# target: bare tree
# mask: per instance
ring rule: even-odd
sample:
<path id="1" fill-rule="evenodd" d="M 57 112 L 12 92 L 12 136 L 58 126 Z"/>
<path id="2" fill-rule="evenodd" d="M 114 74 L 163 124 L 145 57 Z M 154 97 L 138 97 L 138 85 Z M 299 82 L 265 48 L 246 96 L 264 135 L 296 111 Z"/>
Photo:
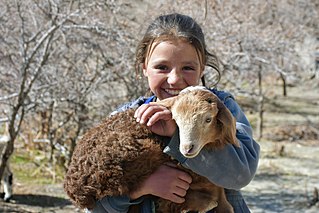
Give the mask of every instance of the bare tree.
<path id="1" fill-rule="evenodd" d="M 106 116 L 120 104 L 144 94 L 148 88 L 146 82 L 139 79 L 134 71 L 134 58 L 135 48 L 150 20 L 163 13 L 178 12 L 192 16 L 202 25 L 206 37 L 208 50 L 216 52 L 221 61 L 222 77 L 219 87 L 228 89 L 237 95 L 244 95 L 254 98 L 259 105 L 256 109 L 260 112 L 260 127 L 262 132 L 262 118 L 263 106 L 270 92 L 264 85 L 268 76 L 274 75 L 282 78 L 284 95 L 288 94 L 287 88 L 289 76 L 297 76 L 299 80 L 306 81 L 312 76 L 319 77 L 309 59 L 315 50 L 318 34 L 318 5 L 315 0 L 305 1 L 264 1 L 251 0 L 221 1 L 143 0 L 131 1 L 127 0 L 111 1 L 106 0 L 88 1 L 29 0 L 12 2 L 0 0 L 1 11 L 0 16 L 0 120 L 10 121 L 9 129 L 11 140 L 2 159 L 0 175 L 3 171 L 3 166 L 10 156 L 19 133 L 24 134 L 28 131 L 34 131 L 38 141 L 46 141 L 49 145 L 50 157 L 53 162 L 54 153 L 70 156 L 78 138 L 83 132 Z M 207 85 L 214 85 L 215 75 L 210 69 L 206 69 Z M 47 132 L 39 136 L 42 123 L 45 127 Z"/>
<path id="2" fill-rule="evenodd" d="M 5 101 L 10 106 L 8 114 L 9 124 L 9 135 L 10 139 L 7 145 L 1 160 L 0 171 L 0 176 L 1 178 L 7 161 L 13 152 L 14 148 L 14 143 L 21 127 L 21 125 L 26 113 L 30 110 L 31 105 L 29 102 L 29 96 L 34 89 L 35 83 L 43 71 L 44 67 L 48 60 L 49 56 L 49 50 L 54 38 L 56 32 L 68 19 L 68 15 L 59 19 L 56 15 L 52 15 L 51 19 L 47 22 L 47 27 L 34 33 L 27 30 L 27 18 L 22 8 L 26 6 L 21 1 L 17 1 L 15 6 L 10 3 L 6 5 L 8 10 L 15 13 L 16 17 L 15 21 L 20 25 L 19 37 L 16 37 L 18 43 L 13 44 L 16 48 L 16 53 L 8 56 L 11 60 L 13 67 L 14 68 L 9 70 L 12 72 L 10 77 L 13 75 L 17 76 L 17 87 L 9 83 L 13 82 L 6 82 L 10 85 L 5 85 L 4 90 L 7 90 L 8 95 L 1 98 L 2 103 Z M 9 40 L 5 45 L 11 45 Z M 5 72 L 6 70 L 2 70 L 0 71 Z"/>
<path id="3" fill-rule="evenodd" d="M 30 1 L 1 2 L 1 6 L 6 9 L 2 15 L 3 26 L 1 36 L 2 44 L 0 48 L 1 54 L 1 83 L 0 108 L 2 112 L 1 117 L 10 121 L 10 130 L 11 140 L 2 161 L 3 166 L 8 159 L 14 148 L 14 142 L 19 132 L 29 126 L 22 127 L 25 117 L 30 125 L 35 119 L 34 115 L 49 114 L 48 118 L 39 123 L 46 123 L 48 133 L 44 135 L 39 135 L 36 141 L 49 142 L 50 146 L 50 157 L 52 161 L 55 147 L 61 147 L 66 151 L 67 155 L 71 155 L 77 139 L 86 128 L 104 117 L 119 104 L 145 92 L 145 88 L 136 84 L 136 77 L 133 68 L 134 51 L 131 44 L 135 42 L 135 38 L 130 33 L 139 29 L 126 30 L 131 26 L 135 27 L 133 17 L 123 17 L 123 13 L 132 6 L 127 2 L 101 1 L 88 2 L 76 1 L 59 1 L 49 0 L 45 1 L 29 0 Z M 38 119 L 43 119 L 40 115 Z"/>

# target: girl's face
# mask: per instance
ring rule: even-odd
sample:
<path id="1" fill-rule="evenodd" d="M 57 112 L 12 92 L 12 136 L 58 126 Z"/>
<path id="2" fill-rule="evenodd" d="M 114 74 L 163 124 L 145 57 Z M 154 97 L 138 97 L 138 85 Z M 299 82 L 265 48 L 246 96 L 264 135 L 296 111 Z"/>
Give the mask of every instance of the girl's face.
<path id="1" fill-rule="evenodd" d="M 166 98 L 178 95 L 181 90 L 189 86 L 194 86 L 198 85 L 203 72 L 203 66 L 195 48 L 188 42 L 181 40 L 175 41 L 166 41 L 159 43 L 154 43 L 151 48 L 147 59 L 143 66 L 143 73 L 148 79 L 148 83 L 151 90 L 159 100 L 167 99 Z"/>

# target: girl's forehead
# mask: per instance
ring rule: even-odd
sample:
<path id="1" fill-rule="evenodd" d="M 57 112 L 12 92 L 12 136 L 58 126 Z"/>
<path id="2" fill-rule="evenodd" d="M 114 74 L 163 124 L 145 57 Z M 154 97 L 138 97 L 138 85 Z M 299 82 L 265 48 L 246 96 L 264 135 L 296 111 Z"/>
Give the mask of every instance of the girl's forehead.
<path id="1" fill-rule="evenodd" d="M 164 48 L 166 47 L 170 48 L 174 47 L 174 49 L 178 49 L 182 50 L 187 49 L 194 49 L 195 51 L 195 47 L 189 42 L 182 40 L 165 40 L 167 41 L 155 42 L 154 42 L 151 48 L 151 51 L 153 48 L 153 50 L 160 46 L 162 47 L 160 48 Z"/>
<path id="2" fill-rule="evenodd" d="M 189 42 L 186 38 L 178 37 L 159 37 L 159 38 L 152 40 L 154 41 L 150 44 L 152 47 L 156 47 L 159 44 L 163 43 L 167 43 L 176 45 L 183 44 L 188 44 L 192 45 L 191 42 Z"/>
<path id="3" fill-rule="evenodd" d="M 196 54 L 202 64 L 202 59 L 201 55 L 194 45 L 186 39 L 184 38 L 173 38 L 169 39 L 162 39 L 154 40 L 150 45 L 146 54 L 146 61 L 145 59 L 146 65 L 153 54 L 155 49 L 159 46 L 163 49 L 164 48 L 174 46 L 179 49 L 182 50 L 186 48 L 193 49 L 196 53 Z"/>

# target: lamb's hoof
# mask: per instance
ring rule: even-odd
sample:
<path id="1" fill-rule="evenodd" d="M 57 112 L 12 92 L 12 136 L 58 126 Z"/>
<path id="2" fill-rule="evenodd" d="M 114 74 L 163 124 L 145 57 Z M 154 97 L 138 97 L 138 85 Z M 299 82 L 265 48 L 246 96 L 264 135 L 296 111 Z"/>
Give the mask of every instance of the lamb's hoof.
<path id="1" fill-rule="evenodd" d="M 199 211 L 197 212 L 200 213 L 205 213 L 217 207 L 218 206 L 218 202 L 216 201 L 211 201 L 205 210 Z M 182 210 L 184 211 L 181 211 L 181 213 L 193 213 L 193 211 L 186 210 Z"/>
<path id="2" fill-rule="evenodd" d="M 199 211 L 198 213 L 205 213 L 217 207 L 218 206 L 218 202 L 217 201 L 214 201 L 210 202 L 208 207 L 206 207 L 208 208 L 203 211 Z"/>

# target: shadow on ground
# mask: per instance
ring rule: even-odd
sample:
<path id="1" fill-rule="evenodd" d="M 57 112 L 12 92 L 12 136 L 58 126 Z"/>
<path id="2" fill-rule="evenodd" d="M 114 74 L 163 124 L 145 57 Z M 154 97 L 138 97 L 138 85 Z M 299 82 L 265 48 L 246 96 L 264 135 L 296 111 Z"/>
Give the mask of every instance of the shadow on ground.
<path id="1" fill-rule="evenodd" d="M 33 206 L 49 207 L 62 206 L 71 205 L 71 203 L 69 200 L 62 198 L 45 195 L 41 195 L 23 194 L 19 195 L 15 194 L 12 198 L 13 202 L 14 200 L 16 204 L 19 204 Z"/>
<path id="2" fill-rule="evenodd" d="M 12 198 L 9 202 L 5 202 L 2 200 L 0 200 L 0 212 L 19 212 L 27 213 L 36 212 L 40 212 L 45 209 L 55 208 L 58 207 L 59 209 L 63 209 L 64 207 L 72 205 L 72 203 L 68 200 L 64 198 L 62 198 L 46 195 L 21 194 L 14 194 Z M 37 209 L 39 210 L 34 210 Z"/>

